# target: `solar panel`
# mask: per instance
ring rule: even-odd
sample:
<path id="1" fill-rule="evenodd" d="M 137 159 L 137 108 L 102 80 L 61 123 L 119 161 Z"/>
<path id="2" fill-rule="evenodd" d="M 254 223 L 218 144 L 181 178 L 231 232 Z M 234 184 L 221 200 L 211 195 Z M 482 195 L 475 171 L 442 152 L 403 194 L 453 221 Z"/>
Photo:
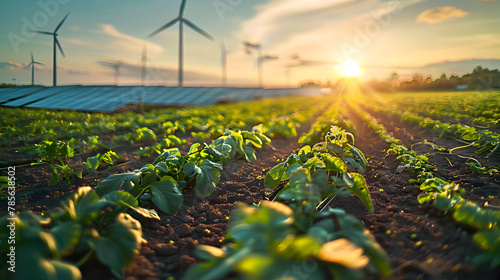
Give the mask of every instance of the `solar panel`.
<path id="1" fill-rule="evenodd" d="M 37 101 L 26 105 L 26 107 L 35 108 L 48 108 L 59 109 L 64 108 L 64 104 L 76 99 L 79 97 L 80 87 L 75 87 L 70 90 L 58 93 Z"/>
<path id="2" fill-rule="evenodd" d="M 225 94 L 226 89 L 224 88 L 211 88 L 202 96 L 197 99 L 192 101 L 190 105 L 210 105 L 214 104 L 218 101 L 218 97 L 224 94 Z"/>
<path id="3" fill-rule="evenodd" d="M 42 90 L 31 94 L 12 101 L 3 104 L 3 106 L 16 107 L 21 107 L 28 104 L 42 99 L 58 93 L 62 91 L 65 91 L 69 89 L 69 87 L 51 87 L 53 88 L 48 88 L 42 89 Z"/>
<path id="4" fill-rule="evenodd" d="M 169 106 L 182 106 L 211 105 L 222 100 L 229 101 L 243 101 L 261 98 L 270 98 L 298 94 L 311 96 L 324 94 L 321 89 L 315 88 L 283 89 L 237 88 L 211 88 L 187 87 L 141 86 L 78 86 L 44 87 L 36 86 L 34 87 L 21 87 L 0 89 L 0 103 L 5 103 L 1 106 L 38 108 L 68 110 L 111 112 L 129 104 L 137 104 L 141 101 L 145 104 Z"/>
<path id="5" fill-rule="evenodd" d="M 33 86 L 29 87 L 21 87 L 5 88 L 0 91 L 0 103 L 1 103 L 17 98 L 34 93 L 42 89 L 43 89 L 43 87 L 37 86 Z"/>

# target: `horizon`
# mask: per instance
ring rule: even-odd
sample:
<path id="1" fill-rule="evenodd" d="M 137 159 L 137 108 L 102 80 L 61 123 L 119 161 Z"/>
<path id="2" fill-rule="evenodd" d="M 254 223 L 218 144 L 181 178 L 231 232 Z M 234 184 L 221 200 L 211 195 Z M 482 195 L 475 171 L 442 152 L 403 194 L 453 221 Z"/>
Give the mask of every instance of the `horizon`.
<path id="1" fill-rule="evenodd" d="M 480 65 L 486 68 L 500 68 L 500 19 L 496 17 L 500 1 L 465 0 L 455 1 L 451 4 L 447 1 L 411 0 L 406 1 L 344 0 L 313 1 L 297 0 L 286 1 L 282 0 L 238 1 L 216 0 L 212 1 L 188 0 L 185 9 L 185 17 L 215 38 L 224 40 L 228 54 L 228 87 L 256 87 L 258 83 L 255 52 L 248 54 L 242 43 L 262 44 L 263 56 L 279 58 L 264 61 L 264 87 L 294 87 L 307 80 L 324 81 L 335 81 L 343 77 L 335 69 L 348 59 L 358 62 L 362 69 L 361 80 L 386 78 L 396 71 L 402 79 L 418 72 L 436 78 L 441 74 L 461 76 L 472 71 L 473 67 Z M 0 51 L 0 83 L 11 83 L 14 78 L 20 84 L 31 84 L 31 69 L 24 69 L 31 61 L 30 54 L 33 50 L 34 60 L 46 64 L 35 71 L 35 84 L 52 85 L 52 38 L 39 34 L 27 33 L 27 28 L 52 32 L 69 11 L 69 16 L 57 33 L 66 57 L 57 52 L 58 85 L 113 85 L 115 72 L 107 63 L 122 61 L 118 85 L 141 85 L 141 56 L 144 43 L 148 46 L 148 85 L 177 86 L 178 23 L 152 38 L 147 35 L 178 16 L 180 1 L 151 0 L 141 4 L 130 1 L 85 2 L 50 0 L 29 3 L 25 0 L 0 4 Z M 184 26 L 184 67 L 185 85 L 221 86 L 221 50 L 217 41 L 213 42 Z"/>

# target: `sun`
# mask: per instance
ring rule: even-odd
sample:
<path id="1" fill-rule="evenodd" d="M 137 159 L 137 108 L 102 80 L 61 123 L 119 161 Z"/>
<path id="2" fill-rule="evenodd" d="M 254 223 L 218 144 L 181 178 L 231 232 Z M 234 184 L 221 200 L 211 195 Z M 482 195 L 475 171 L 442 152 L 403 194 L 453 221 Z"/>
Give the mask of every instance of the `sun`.
<path id="1" fill-rule="evenodd" d="M 344 77 L 357 77 L 361 75 L 362 73 L 362 71 L 359 65 L 356 61 L 352 60 L 346 60 L 339 68 L 339 74 L 340 74 Z"/>

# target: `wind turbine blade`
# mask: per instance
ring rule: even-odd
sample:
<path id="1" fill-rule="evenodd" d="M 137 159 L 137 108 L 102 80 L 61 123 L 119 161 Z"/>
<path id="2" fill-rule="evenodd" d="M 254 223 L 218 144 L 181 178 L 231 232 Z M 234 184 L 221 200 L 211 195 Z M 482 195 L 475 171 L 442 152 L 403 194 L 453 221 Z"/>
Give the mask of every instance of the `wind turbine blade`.
<path id="1" fill-rule="evenodd" d="M 186 0 L 182 0 L 179 12 L 179 17 L 183 17 L 184 12 L 186 4 Z"/>
<path id="2" fill-rule="evenodd" d="M 33 63 L 34 62 L 31 63 L 24 67 L 25 69 L 30 67 Z"/>
<path id="3" fill-rule="evenodd" d="M 68 13 L 58 25 L 54 31 L 54 33 L 56 33 L 62 25 L 66 19 L 69 15 L 69 11 Z"/>
<path id="4" fill-rule="evenodd" d="M 204 31 L 199 27 L 195 25 L 195 24 L 190 21 L 186 19 L 183 19 L 184 23 L 186 23 L 189 27 L 205 37 L 212 41 L 215 39 L 211 35 Z"/>
<path id="5" fill-rule="evenodd" d="M 55 38 L 55 42 L 58 47 L 60 51 L 63 56 L 64 58 L 65 56 L 64 52 L 58 40 L 56 39 L 58 38 Z"/>
<path id="6" fill-rule="evenodd" d="M 257 48 L 261 46 L 259 44 L 255 44 L 248 42 L 245 41 L 243 42 L 245 47 Z"/>
<path id="7" fill-rule="evenodd" d="M 36 31 L 32 30 L 32 32 L 43 34 L 48 35 L 54 35 L 54 33 L 42 31 Z"/>
<path id="8" fill-rule="evenodd" d="M 31 51 L 31 61 L 33 62 L 34 61 L 33 54 Z"/>
<path id="9" fill-rule="evenodd" d="M 34 61 L 33 63 L 36 64 L 41 65 L 45 65 L 42 63 Z"/>
<path id="10" fill-rule="evenodd" d="M 159 28 L 147 36 L 150 38 L 156 35 L 166 29 L 167 29 L 173 25 L 177 22 L 178 22 L 180 18 L 176 18 Z"/>

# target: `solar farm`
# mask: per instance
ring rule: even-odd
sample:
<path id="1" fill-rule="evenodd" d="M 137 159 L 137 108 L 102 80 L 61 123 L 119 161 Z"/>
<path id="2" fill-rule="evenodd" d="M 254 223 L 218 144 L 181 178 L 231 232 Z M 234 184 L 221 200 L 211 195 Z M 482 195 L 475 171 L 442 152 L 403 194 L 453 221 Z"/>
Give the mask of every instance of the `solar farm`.
<path id="1" fill-rule="evenodd" d="M 267 98 L 283 97 L 295 95 L 315 96 L 325 94 L 319 88 L 307 89 L 302 88 L 280 89 L 234 88 L 175 87 L 151 86 L 65 86 L 53 87 L 29 86 L 27 87 L 0 88 L 0 106 L 28 108 L 98 112 L 113 112 L 127 105 L 136 105 L 141 104 L 155 106 L 192 106 L 211 105 L 222 102 L 233 102 Z"/>

